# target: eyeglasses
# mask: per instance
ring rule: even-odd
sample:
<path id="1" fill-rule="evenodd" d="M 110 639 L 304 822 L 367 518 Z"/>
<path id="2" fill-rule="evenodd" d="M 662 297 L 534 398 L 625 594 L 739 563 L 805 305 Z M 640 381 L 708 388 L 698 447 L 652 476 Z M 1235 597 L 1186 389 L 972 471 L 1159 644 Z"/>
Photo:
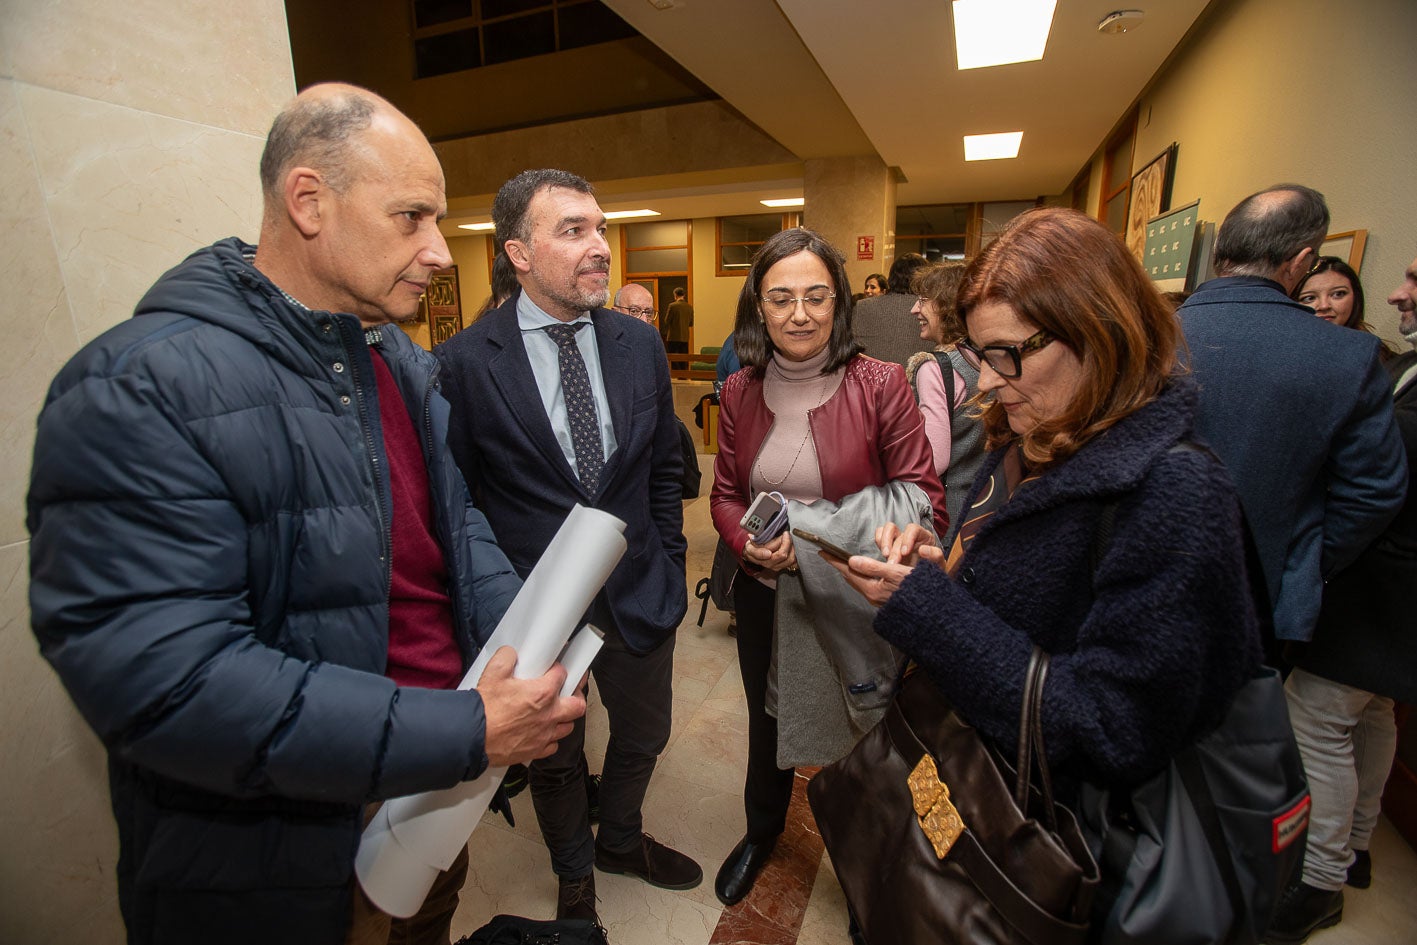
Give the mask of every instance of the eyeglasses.
<path id="1" fill-rule="evenodd" d="M 634 317 L 649 321 L 655 320 L 657 313 L 654 308 L 643 308 L 631 306 L 627 307 L 621 306 L 619 310 Z"/>
<path id="2" fill-rule="evenodd" d="M 1028 338 L 1016 344 L 1000 345 L 988 345 L 981 348 L 975 346 L 966 339 L 962 339 L 957 342 L 957 348 L 969 364 L 978 370 L 984 362 L 1001 377 L 1012 379 L 1017 378 L 1021 375 L 1021 362 L 1024 355 L 1041 349 L 1058 339 L 1045 330 L 1041 330 Z"/>
<path id="3" fill-rule="evenodd" d="M 765 313 L 777 319 L 784 319 L 792 315 L 796 310 L 798 303 L 802 304 L 809 316 L 820 317 L 832 311 L 836 296 L 835 292 L 817 291 L 810 291 L 807 296 L 801 298 L 793 297 L 785 293 L 763 296 L 760 300 Z"/>

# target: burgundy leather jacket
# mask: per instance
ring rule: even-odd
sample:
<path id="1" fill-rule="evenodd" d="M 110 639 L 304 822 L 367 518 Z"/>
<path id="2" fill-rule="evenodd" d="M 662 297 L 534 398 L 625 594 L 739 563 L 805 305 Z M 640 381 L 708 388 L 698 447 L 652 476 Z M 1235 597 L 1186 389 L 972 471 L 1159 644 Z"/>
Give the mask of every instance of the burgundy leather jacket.
<path id="1" fill-rule="evenodd" d="M 901 366 L 860 355 L 848 362 L 842 384 L 829 400 L 807 413 L 823 485 L 823 498 L 836 502 L 865 488 L 897 480 L 916 483 L 932 501 L 938 534 L 946 535 L 948 522 L 943 485 L 935 473 L 930 445 L 925 435 L 922 417 Z M 762 372 L 749 368 L 729 376 L 720 393 L 719 439 L 710 507 L 716 530 L 740 558 L 750 536 L 738 525 L 751 499 L 750 470 L 775 419 L 764 400 Z"/>

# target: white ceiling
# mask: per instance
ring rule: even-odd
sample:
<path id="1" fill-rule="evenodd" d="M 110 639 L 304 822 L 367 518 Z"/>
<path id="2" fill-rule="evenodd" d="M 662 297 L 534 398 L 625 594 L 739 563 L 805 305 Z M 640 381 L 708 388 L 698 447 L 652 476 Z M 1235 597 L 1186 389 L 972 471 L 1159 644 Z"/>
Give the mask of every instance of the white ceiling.
<path id="1" fill-rule="evenodd" d="M 898 205 L 1031 198 L 1063 192 L 1212 0 L 1098 0 L 1059 0 L 1043 60 L 965 71 L 956 68 L 951 0 L 673 0 L 675 7 L 660 11 L 648 0 L 603 0 L 623 18 L 765 132 L 802 159 L 876 154 L 899 171 Z M 780 167 L 727 175 L 712 182 L 655 178 L 597 184 L 606 210 L 652 206 L 671 218 L 766 212 L 756 201 L 764 197 L 801 196 L 801 179 Z M 963 135 L 1023 130 L 1018 159 L 965 163 Z M 1108 12 L 1131 7 L 1146 11 L 1141 26 L 1121 36 L 1098 33 L 1097 24 Z M 467 234 L 451 227 L 475 210 L 465 204 L 452 212 L 446 232 Z"/>

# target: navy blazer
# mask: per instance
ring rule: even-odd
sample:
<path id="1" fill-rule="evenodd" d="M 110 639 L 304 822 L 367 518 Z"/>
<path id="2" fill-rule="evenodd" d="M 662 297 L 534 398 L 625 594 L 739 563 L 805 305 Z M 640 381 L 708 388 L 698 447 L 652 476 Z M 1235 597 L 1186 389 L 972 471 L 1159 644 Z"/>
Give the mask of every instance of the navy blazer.
<path id="1" fill-rule="evenodd" d="M 453 407 L 449 446 L 501 546 L 519 575 L 528 575 L 575 503 L 606 511 L 626 522 L 627 551 L 600 595 L 620 634 L 633 651 L 646 652 L 674 632 L 687 609 L 681 487 L 683 464 L 667 361 L 657 332 L 649 324 L 603 307 L 590 312 L 617 446 L 604 467 L 597 496 L 588 496 L 555 437 L 536 383 L 516 319 L 518 293 L 434 350 L 442 366 L 442 391 Z"/>
<path id="2" fill-rule="evenodd" d="M 1366 332 L 1337 327 L 1315 317 L 1311 309 L 1287 298 L 1279 284 L 1256 276 L 1216 278 L 1202 285 L 1177 312 L 1189 347 L 1189 362 L 1201 392 L 1196 432 L 1224 461 L 1236 485 L 1258 547 L 1274 609 L 1276 637 L 1287 640 L 1310 640 L 1319 615 L 1324 581 L 1352 562 L 1402 507 L 1408 470 L 1393 416 L 1391 380 L 1379 361 L 1379 340 Z"/>

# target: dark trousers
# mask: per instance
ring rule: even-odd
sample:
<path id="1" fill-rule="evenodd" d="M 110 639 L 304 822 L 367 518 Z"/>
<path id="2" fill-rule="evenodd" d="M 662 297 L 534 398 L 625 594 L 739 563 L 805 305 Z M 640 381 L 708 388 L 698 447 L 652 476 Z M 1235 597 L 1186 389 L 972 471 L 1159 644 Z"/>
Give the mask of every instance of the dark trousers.
<path id="1" fill-rule="evenodd" d="M 628 852 L 639 844 L 643 828 L 641 807 L 658 757 L 668 742 L 671 724 L 673 635 L 647 654 L 632 654 L 608 620 L 591 620 L 605 631 L 604 646 L 591 666 L 599 696 L 608 714 L 609 736 L 599 792 L 600 810 L 598 840 L 591 833 L 584 776 L 584 718 L 576 720 L 572 733 L 560 741 L 556 753 L 529 765 L 529 783 L 538 823 L 551 856 L 553 870 L 561 878 L 580 878 L 593 871 L 595 845 L 614 853 Z"/>
<path id="2" fill-rule="evenodd" d="M 765 711 L 768 674 L 772 656 L 775 592 L 740 570 L 734 582 L 733 592 L 737 618 L 737 645 L 740 669 L 748 706 L 748 761 L 744 792 L 744 803 L 747 825 L 746 836 L 752 842 L 767 842 L 783 832 L 792 793 L 794 771 L 777 767 L 777 720 Z"/>

